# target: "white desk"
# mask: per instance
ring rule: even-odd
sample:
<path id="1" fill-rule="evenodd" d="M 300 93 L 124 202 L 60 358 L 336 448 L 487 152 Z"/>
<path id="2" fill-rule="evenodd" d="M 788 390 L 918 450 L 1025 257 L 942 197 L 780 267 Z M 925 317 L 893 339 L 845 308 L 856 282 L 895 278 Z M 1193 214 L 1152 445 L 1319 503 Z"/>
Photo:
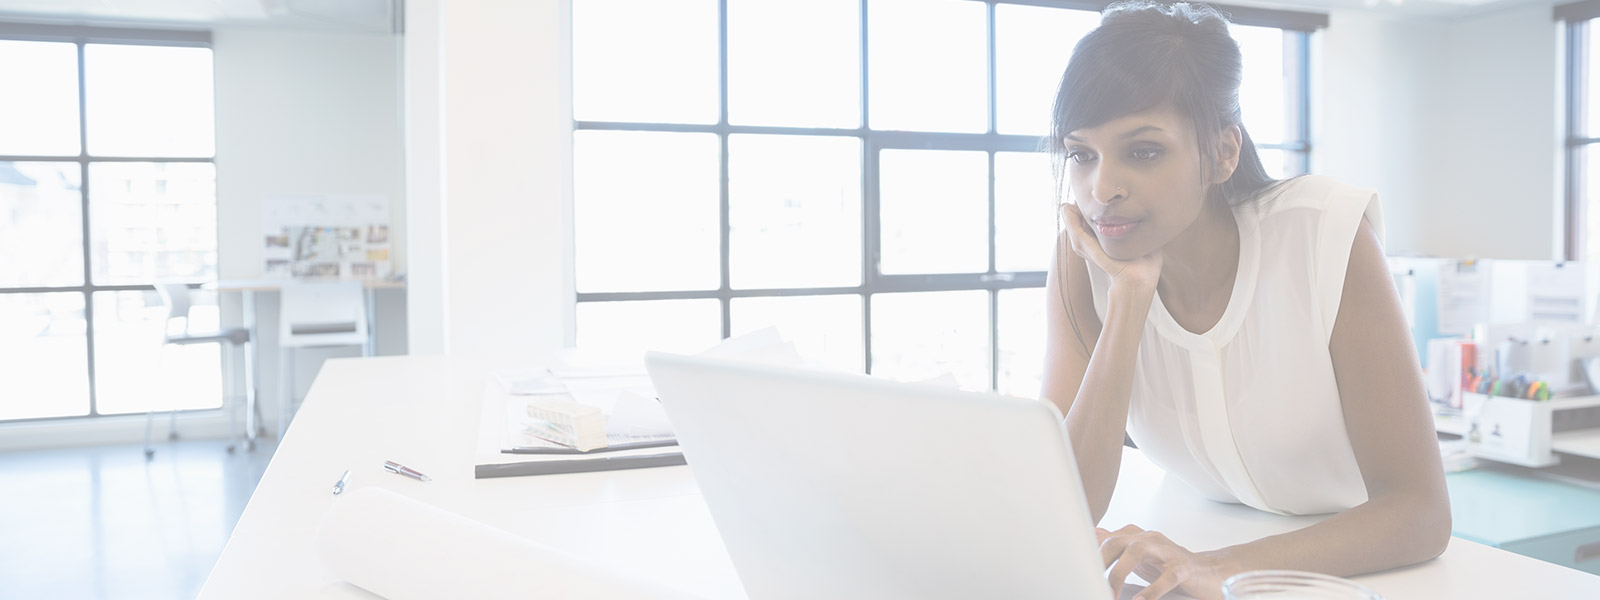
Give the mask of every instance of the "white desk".
<path id="1" fill-rule="evenodd" d="M 439 357 L 386 357 L 328 361 L 264 476 L 201 593 L 200 599 L 273 598 L 372 598 L 370 594 L 337 580 L 315 554 L 313 540 L 322 517 L 335 500 L 329 489 L 345 468 L 354 468 L 351 489 L 375 484 L 570 552 L 712 598 L 744 598 L 743 591 L 687 466 L 616 472 L 473 480 L 473 467 L 480 404 L 488 370 Z M 1600 577 L 1454 538 L 1441 558 L 1422 565 L 1356 578 L 1391 599 L 1600 598 Z M 1302 527 L 1316 518 L 1288 518 L 1204 500 L 1148 463 L 1138 452 L 1129 450 L 1110 512 L 1102 524 L 1114 528 L 1129 522 L 1160 531 L 1193 550 L 1212 549 Z M 400 461 L 434 477 L 433 482 L 422 483 L 383 472 L 379 467 L 384 460 Z"/>

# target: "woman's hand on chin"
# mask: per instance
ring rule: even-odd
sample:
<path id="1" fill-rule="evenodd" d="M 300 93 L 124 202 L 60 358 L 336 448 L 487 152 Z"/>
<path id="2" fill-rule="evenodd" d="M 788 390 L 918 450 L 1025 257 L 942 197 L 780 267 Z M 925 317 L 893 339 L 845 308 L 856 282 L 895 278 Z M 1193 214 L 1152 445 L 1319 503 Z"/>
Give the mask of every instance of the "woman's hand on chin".
<path id="1" fill-rule="evenodd" d="M 1063 208 L 1069 239 L 1074 252 L 1109 275 L 1114 287 L 1128 287 L 1153 294 L 1161 273 L 1162 255 L 1159 250 L 1134 259 L 1124 260 L 1109 257 L 1079 208 L 1073 204 L 1064 204 Z"/>
<path id="2" fill-rule="evenodd" d="M 1096 533 L 1113 592 L 1113 597 L 1118 597 L 1128 574 L 1135 573 L 1151 584 L 1136 596 L 1136 600 L 1156 600 L 1174 591 L 1203 600 L 1222 600 L 1222 582 L 1242 570 L 1218 554 L 1191 552 L 1168 539 L 1159 532 L 1146 531 L 1131 524 L 1113 532 L 1096 527 Z"/>

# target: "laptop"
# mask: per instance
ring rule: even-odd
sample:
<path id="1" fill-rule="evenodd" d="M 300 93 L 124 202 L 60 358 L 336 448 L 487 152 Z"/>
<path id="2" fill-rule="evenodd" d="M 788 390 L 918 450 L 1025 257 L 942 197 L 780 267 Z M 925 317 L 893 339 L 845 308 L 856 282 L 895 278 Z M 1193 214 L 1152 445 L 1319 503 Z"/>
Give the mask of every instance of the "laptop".
<path id="1" fill-rule="evenodd" d="M 905 384 L 862 375 L 742 363 L 722 359 L 648 353 L 645 364 L 748 597 L 757 600 L 837 598 L 890 599 L 1051 599 L 1112 600 L 1092 523 L 1059 411 L 1048 402 L 963 391 L 929 384 Z M 1129 584 L 1121 595 L 1129 598 L 1139 587 Z"/>

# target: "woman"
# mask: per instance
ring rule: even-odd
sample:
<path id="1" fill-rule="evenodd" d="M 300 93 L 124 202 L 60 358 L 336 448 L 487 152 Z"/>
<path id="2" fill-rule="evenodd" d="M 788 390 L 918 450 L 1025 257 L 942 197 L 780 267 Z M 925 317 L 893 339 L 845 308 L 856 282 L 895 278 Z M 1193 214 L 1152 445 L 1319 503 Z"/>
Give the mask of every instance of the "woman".
<path id="1" fill-rule="evenodd" d="M 1443 553 L 1451 527 L 1446 487 L 1418 363 L 1380 244 L 1383 223 L 1376 195 L 1318 175 L 1275 182 L 1267 176 L 1241 120 L 1238 98 L 1242 60 L 1223 16 L 1207 6 L 1128 3 L 1107 8 L 1101 26 L 1078 43 L 1057 94 L 1051 144 L 1067 191 L 1061 214 L 1064 232 L 1047 284 L 1051 301 L 1044 396 L 1056 403 L 1066 419 L 1093 518 L 1102 518 L 1117 480 L 1125 430 L 1148 458 L 1208 497 L 1284 514 L 1338 513 L 1305 529 L 1227 548 L 1196 552 L 1134 526 L 1099 534 L 1114 589 L 1132 572 L 1152 583 L 1139 597 L 1152 600 L 1174 590 L 1201 598 L 1218 598 L 1223 579 L 1250 569 L 1292 569 L 1350 576 L 1420 562 Z"/>

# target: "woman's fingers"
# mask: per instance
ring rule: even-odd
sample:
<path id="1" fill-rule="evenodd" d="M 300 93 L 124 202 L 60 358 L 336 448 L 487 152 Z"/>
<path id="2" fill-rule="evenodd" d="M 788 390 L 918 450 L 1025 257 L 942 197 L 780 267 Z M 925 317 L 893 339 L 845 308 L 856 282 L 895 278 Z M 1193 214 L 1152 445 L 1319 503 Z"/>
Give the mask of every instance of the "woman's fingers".
<path id="1" fill-rule="evenodd" d="M 1129 524 L 1113 532 L 1107 532 L 1097 527 L 1096 532 L 1101 541 L 1100 549 L 1105 566 L 1111 569 L 1108 578 L 1111 585 L 1114 597 L 1118 596 L 1127 577 L 1144 559 L 1143 545 L 1138 543 L 1142 537 L 1148 535 L 1142 528 Z"/>
<path id="2" fill-rule="evenodd" d="M 1122 272 L 1128 263 L 1111 257 L 1106 253 L 1098 238 L 1092 231 L 1077 205 L 1066 204 L 1065 219 L 1068 223 L 1069 238 L 1076 253 L 1105 273 L 1115 275 Z"/>
<path id="3" fill-rule="evenodd" d="M 1126 260 L 1114 258 L 1107 254 L 1099 239 L 1090 228 L 1078 206 L 1071 204 L 1062 204 L 1063 216 L 1067 223 L 1069 241 L 1077 254 L 1110 276 L 1114 282 L 1125 282 L 1153 291 L 1158 280 L 1162 262 L 1162 257 L 1159 249 L 1144 256 Z"/>
<path id="4" fill-rule="evenodd" d="M 1089 230 L 1078 207 L 1072 204 L 1064 204 L 1064 218 L 1066 222 L 1068 235 L 1074 251 L 1080 256 L 1103 268 L 1108 257 L 1104 252 L 1097 237 Z"/>
<path id="5" fill-rule="evenodd" d="M 1122 555 L 1127 546 L 1131 542 L 1131 538 L 1124 536 L 1118 536 L 1112 535 L 1101 541 L 1100 549 L 1103 560 L 1104 568 L 1110 568 Z"/>
<path id="6" fill-rule="evenodd" d="M 1130 524 L 1114 532 L 1110 532 L 1096 527 L 1097 535 L 1101 543 L 1100 547 L 1105 568 L 1109 568 L 1116 561 L 1128 544 L 1134 540 L 1134 535 L 1144 531 L 1140 528 Z"/>
<path id="7" fill-rule="evenodd" d="M 1128 576 L 1132 574 L 1133 570 L 1143 562 L 1146 552 L 1146 546 L 1134 538 L 1128 537 L 1129 542 L 1121 549 L 1120 554 L 1115 560 L 1115 564 L 1111 566 L 1108 579 L 1111 586 L 1113 597 L 1120 597 L 1120 592 Z"/>
<path id="8" fill-rule="evenodd" d="M 1158 600 L 1168 593 L 1176 589 L 1183 579 L 1177 570 L 1170 570 L 1163 573 L 1145 589 L 1135 596 L 1134 600 Z"/>

